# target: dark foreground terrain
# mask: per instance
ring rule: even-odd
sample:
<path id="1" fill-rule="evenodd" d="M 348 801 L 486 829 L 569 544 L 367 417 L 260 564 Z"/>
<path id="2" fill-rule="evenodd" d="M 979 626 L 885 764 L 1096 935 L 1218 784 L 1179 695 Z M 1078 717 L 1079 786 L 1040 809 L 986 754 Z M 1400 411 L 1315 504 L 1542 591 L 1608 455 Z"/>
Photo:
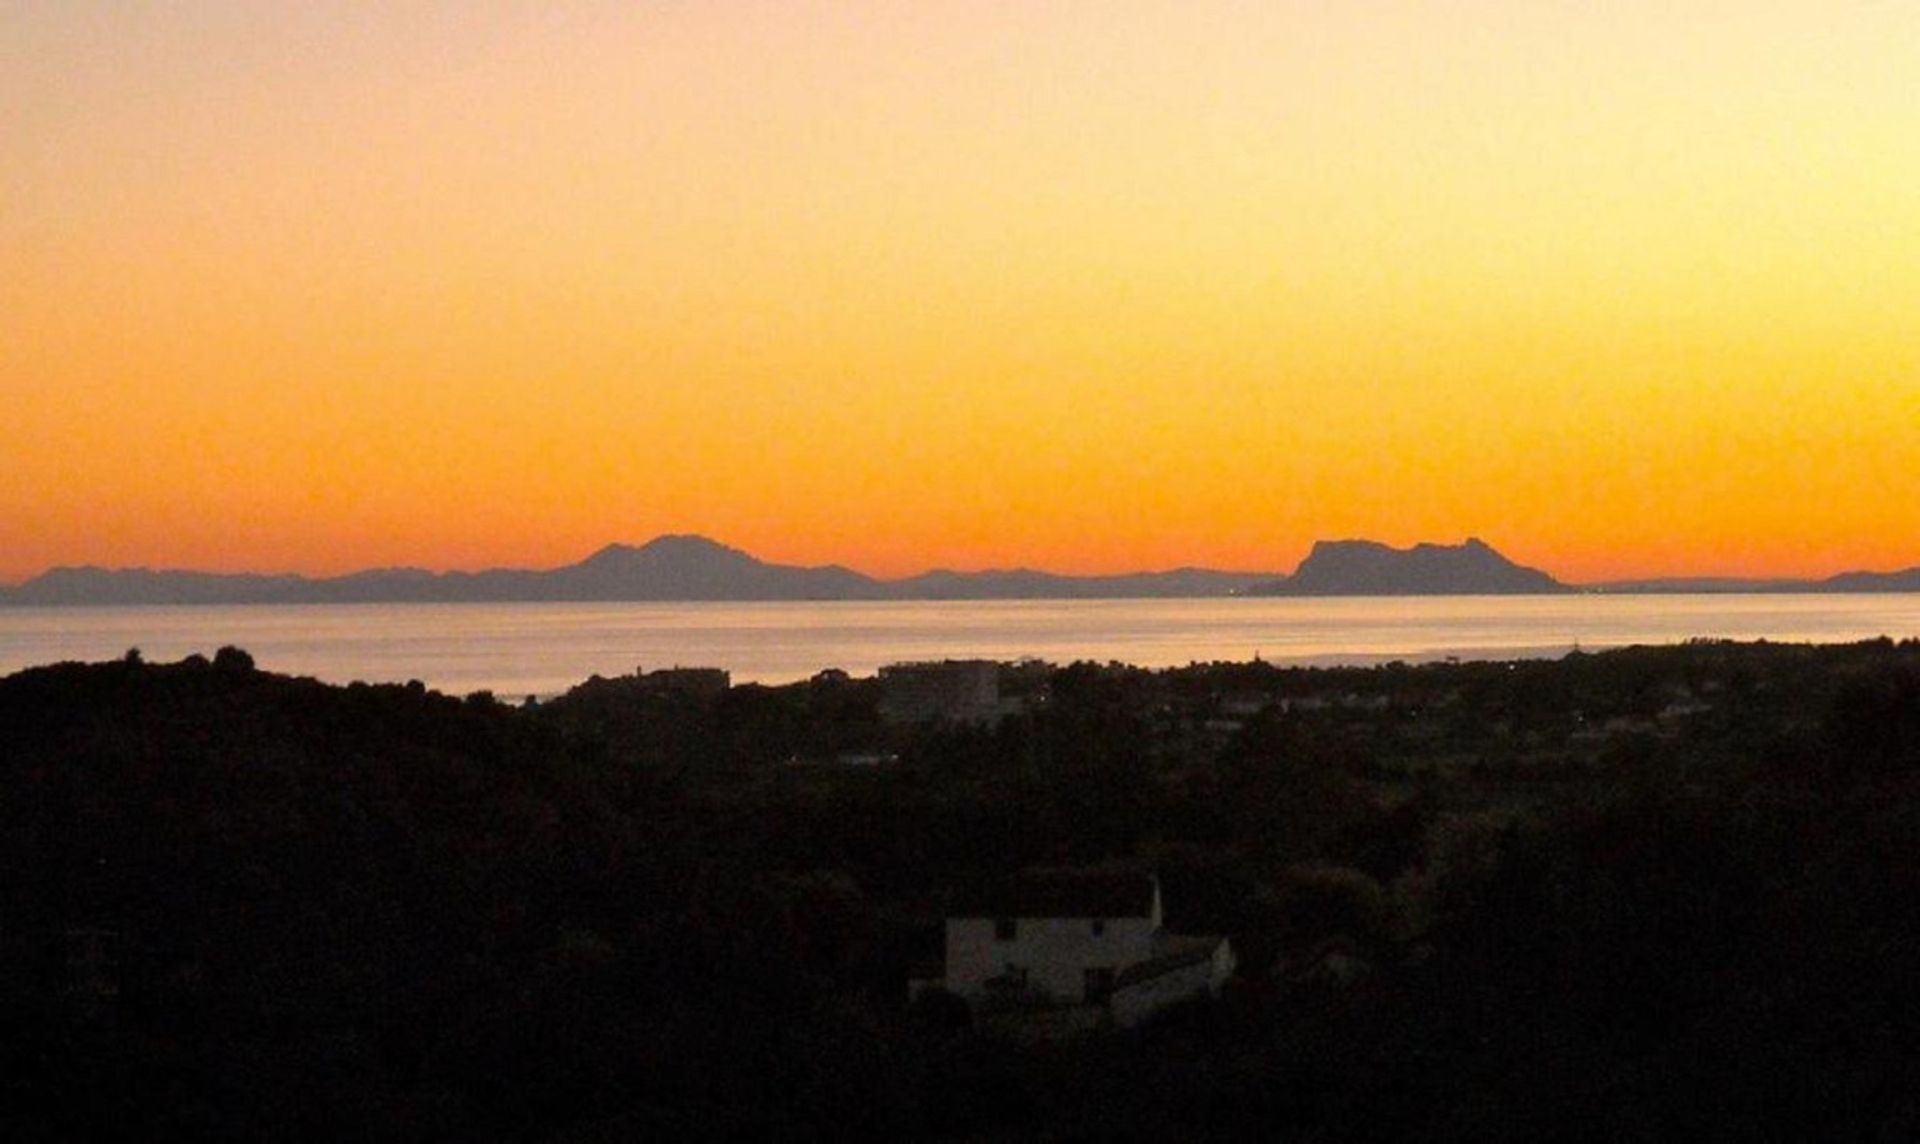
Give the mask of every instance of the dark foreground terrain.
<path id="1" fill-rule="evenodd" d="M 55 665 L 0 679 L 0 1136 L 9 1139 L 1208 1139 L 1340 1140 L 1913 1139 L 1920 1120 L 1920 642 L 1837 647 L 1695 644 L 1524 663 L 1291 671 L 1257 663 L 1147 672 L 1116 665 L 1011 665 L 1000 680 L 1011 713 L 991 726 L 884 723 L 875 679 L 706 691 L 600 679 L 539 707 L 397 686 L 334 687 L 260 672 L 237 650 L 174 664 Z M 942 904 L 955 889 L 1029 865 L 1088 865 L 1118 858 L 1158 870 L 1173 929 L 1230 934 L 1242 971 L 1225 996 L 1184 1005 L 1141 1028 L 1052 1041 L 972 1018 L 956 997 L 905 998 L 910 967 L 938 954 Z"/>

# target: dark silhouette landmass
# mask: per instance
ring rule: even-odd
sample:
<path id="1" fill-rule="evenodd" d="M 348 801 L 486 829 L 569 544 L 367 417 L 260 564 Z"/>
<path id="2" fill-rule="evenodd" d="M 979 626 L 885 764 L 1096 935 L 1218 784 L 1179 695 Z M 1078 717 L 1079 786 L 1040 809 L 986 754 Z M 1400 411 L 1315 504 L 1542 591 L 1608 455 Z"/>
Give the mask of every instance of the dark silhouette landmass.
<path id="1" fill-rule="evenodd" d="M 1241 593 L 1271 578 L 1271 574 L 1230 572 L 1199 568 L 1183 568 L 1162 572 L 1075 577 L 1028 569 L 964 572 L 937 570 L 888 584 L 888 595 L 903 599 L 1129 598 L 1226 596 Z"/>
<path id="2" fill-rule="evenodd" d="M 547 570 L 515 569 L 439 572 L 410 568 L 373 569 L 329 578 L 79 566 L 55 568 L 14 588 L 0 588 L 0 606 L 429 603 L 1069 599 L 1222 597 L 1235 595 L 1338 596 L 1477 594 L 1775 592 L 1920 592 L 1920 567 L 1889 573 L 1853 572 L 1820 580 L 1658 579 L 1575 586 L 1510 560 L 1477 538 L 1455 546 L 1424 544 L 1401 550 L 1367 540 L 1319 541 L 1293 575 L 1186 567 L 1166 571 L 1075 577 L 1031 569 L 964 572 L 941 569 L 901 579 L 881 580 L 840 565 L 796 566 L 769 562 L 697 535 L 665 535 L 639 546 L 611 544 L 578 563 Z"/>
<path id="3" fill-rule="evenodd" d="M 611 544 L 578 563 L 551 570 L 498 570 L 435 573 L 417 569 L 378 569 L 331 578 L 87 568 L 58 568 L 15 589 L 9 601 L 17 604 L 350 603 L 860 599 L 880 596 L 879 583 L 841 566 L 803 567 L 771 564 L 703 537 L 668 535 L 639 547 Z"/>
<path id="4" fill-rule="evenodd" d="M 1564 593 L 1573 590 L 1543 572 L 1513 563 L 1480 540 L 1471 538 L 1459 546 L 1420 544 L 1404 550 L 1365 540 L 1319 541 L 1291 578 L 1254 588 L 1254 595 L 1341 596 Z"/>
<path id="5" fill-rule="evenodd" d="M 875 580 L 838 565 L 804 567 L 767 563 L 739 550 L 695 535 L 664 536 L 640 547 L 611 544 L 580 563 L 545 574 L 524 574 L 518 584 L 530 592 L 561 599 L 716 600 L 773 600 L 863 598 L 874 592 Z"/>
<path id="6" fill-rule="evenodd" d="M 1177 1140 L 1182 1141 L 1911 1140 L 1920 1126 L 1920 860 L 1920 640 L 1823 647 L 1702 641 L 1535 661 L 1321 669 L 1227 662 L 1156 671 L 1089 663 L 1000 665 L 1000 697 L 1020 712 L 993 725 L 888 719 L 885 679 L 834 672 L 784 687 L 695 686 L 680 672 L 592 679 L 554 701 L 522 706 L 408 685 L 330 685 L 260 671 L 246 653 L 39 667 L 0 679 L 0 1138 L 11 1140 Z M 907 982 L 938 977 L 945 919 L 987 887 L 1039 868 L 1113 869 L 1119 863 L 1158 874 L 1169 931 L 1226 935 L 1239 967 L 1223 992 L 1175 1004 L 1141 1026 L 1049 1026 L 1058 999 L 1017 988 L 974 1000 Z"/>
<path id="7" fill-rule="evenodd" d="M 1820 582 L 1791 579 L 1771 579 L 1732 577 L 1669 577 L 1607 582 L 1593 586 L 1592 590 L 1612 594 L 1729 594 L 1784 593 L 1839 589 L 1822 589 Z"/>
<path id="8" fill-rule="evenodd" d="M 1075 577 L 1028 570 L 998 570 L 972 573 L 941 570 L 895 581 L 880 580 L 838 565 L 806 567 L 765 562 L 741 550 L 695 535 L 664 535 L 638 547 L 612 543 L 579 563 L 548 570 L 496 570 L 439 573 L 409 568 L 370 570 L 332 578 L 88 567 L 56 568 L 11 590 L 0 590 L 0 605 L 133 605 L 605 601 L 754 601 L 1158 597 L 1226 595 L 1273 578 L 1273 573 L 1236 573 L 1194 569 L 1127 575 Z"/>
<path id="9" fill-rule="evenodd" d="M 1858 592 L 1920 592 L 1920 566 L 1902 571 L 1887 573 L 1863 572 L 1851 572 L 1838 575 L 1819 582 L 1811 590 Z"/>
<path id="10" fill-rule="evenodd" d="M 1752 593 L 1792 594 L 1841 593 L 1897 593 L 1920 592 L 1920 566 L 1893 572 L 1852 571 L 1817 580 L 1733 578 L 1669 578 L 1608 582 L 1591 586 L 1589 590 L 1615 594 L 1719 594 Z"/>

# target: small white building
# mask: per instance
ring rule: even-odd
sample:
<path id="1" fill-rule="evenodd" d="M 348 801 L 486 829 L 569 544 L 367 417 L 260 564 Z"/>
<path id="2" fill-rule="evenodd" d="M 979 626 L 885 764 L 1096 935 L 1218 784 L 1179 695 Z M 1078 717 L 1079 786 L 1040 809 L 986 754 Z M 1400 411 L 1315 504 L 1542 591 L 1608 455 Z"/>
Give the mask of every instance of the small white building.
<path id="1" fill-rule="evenodd" d="M 938 985 L 976 1005 L 1001 1003 L 1011 1007 L 1086 1007 L 1104 1010 L 1116 1024 L 1131 1025 L 1167 1005 L 1199 995 L 1216 995 L 1236 965 L 1225 937 L 1166 934 L 1158 879 L 1151 873 L 1055 870 L 1024 873 L 960 903 L 945 922 L 945 962 L 942 977 L 916 984 Z"/>

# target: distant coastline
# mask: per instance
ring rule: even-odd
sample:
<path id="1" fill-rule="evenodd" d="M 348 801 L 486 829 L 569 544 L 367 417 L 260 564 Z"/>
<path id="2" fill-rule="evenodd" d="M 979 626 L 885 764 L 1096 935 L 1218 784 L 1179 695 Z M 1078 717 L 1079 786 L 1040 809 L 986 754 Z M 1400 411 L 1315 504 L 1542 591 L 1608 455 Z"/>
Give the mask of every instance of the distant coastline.
<path id="1" fill-rule="evenodd" d="M 638 546 L 611 544 L 578 563 L 546 570 L 512 569 L 439 573 L 410 568 L 367 570 L 334 577 L 81 567 L 58 567 L 0 593 L 0 607 L 86 606 L 705 601 L 958 600 L 1215 598 L 1237 596 L 1543 595 L 1576 592 L 1631 594 L 1920 592 L 1920 566 L 1892 572 L 1851 572 L 1818 580 L 1691 577 L 1573 585 L 1511 561 L 1478 538 L 1456 545 L 1420 544 L 1403 550 L 1366 540 L 1319 541 L 1295 572 L 1230 571 L 1193 567 L 1116 575 L 1076 576 L 1023 568 L 964 572 L 941 569 L 899 579 L 877 579 L 841 565 L 799 566 L 772 563 L 702 536 L 668 534 Z"/>

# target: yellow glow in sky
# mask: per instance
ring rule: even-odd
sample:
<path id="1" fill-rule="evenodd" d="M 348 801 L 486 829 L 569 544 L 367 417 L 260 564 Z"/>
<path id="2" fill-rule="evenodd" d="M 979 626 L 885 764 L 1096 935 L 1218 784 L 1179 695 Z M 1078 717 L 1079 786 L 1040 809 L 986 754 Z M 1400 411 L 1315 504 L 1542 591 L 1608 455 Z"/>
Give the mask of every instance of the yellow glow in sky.
<path id="1" fill-rule="evenodd" d="M 1920 564 L 1920 97 L 1920 6 L 1876 3 L 1230 2 L 498 5 L 481 15 L 427 3 L 297 13 L 262 5 L 128 6 L 74 0 L 0 8 L 0 580 L 67 563 L 333 572 L 377 564 L 549 566 L 665 531 L 701 531 L 774 560 L 845 563 L 876 574 L 1020 564 L 1087 573 L 1192 564 L 1287 570 L 1321 537 L 1454 540 L 1471 534 L 1570 580 L 1665 574 L 1809 575 Z"/>

